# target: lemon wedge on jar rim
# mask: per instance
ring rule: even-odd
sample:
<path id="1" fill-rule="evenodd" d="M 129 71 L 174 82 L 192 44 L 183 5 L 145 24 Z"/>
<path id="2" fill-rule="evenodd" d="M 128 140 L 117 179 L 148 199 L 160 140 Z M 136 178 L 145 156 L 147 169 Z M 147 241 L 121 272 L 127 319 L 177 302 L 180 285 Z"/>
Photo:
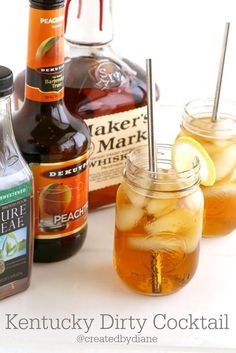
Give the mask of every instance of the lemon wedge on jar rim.
<path id="1" fill-rule="evenodd" d="M 192 138 L 188 136 L 182 136 L 177 138 L 173 146 L 172 157 L 174 167 L 177 172 L 181 172 L 185 171 L 189 169 L 193 166 L 193 162 L 195 157 L 199 158 L 200 168 L 200 173 L 201 185 L 210 186 L 214 184 L 216 179 L 216 173 L 214 164 L 211 158 L 206 150 L 202 146 L 199 142 Z"/>

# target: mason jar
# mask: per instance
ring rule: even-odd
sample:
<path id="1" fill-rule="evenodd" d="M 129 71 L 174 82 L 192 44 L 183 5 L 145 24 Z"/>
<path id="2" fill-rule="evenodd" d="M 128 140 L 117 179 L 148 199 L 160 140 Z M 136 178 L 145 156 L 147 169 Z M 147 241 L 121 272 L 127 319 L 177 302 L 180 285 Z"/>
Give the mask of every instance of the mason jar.
<path id="1" fill-rule="evenodd" d="M 132 151 L 127 157 L 126 167 L 123 174 L 123 180 L 117 192 L 114 249 L 114 265 L 119 276 L 129 287 L 138 292 L 149 295 L 162 295 L 174 292 L 181 288 L 194 276 L 198 263 L 200 241 L 202 232 L 203 212 L 203 196 L 199 184 L 199 161 L 195 159 L 191 169 L 178 173 L 173 169 L 171 157 L 173 147 L 169 145 L 157 145 L 157 173 L 150 172 L 148 166 L 148 153 L 147 146 L 140 147 Z"/>
<path id="2" fill-rule="evenodd" d="M 210 156 L 216 168 L 216 180 L 213 186 L 202 186 L 202 190 L 204 195 L 204 213 L 203 236 L 220 236 L 228 234 L 236 228 L 236 218 L 235 214 L 236 204 L 236 102 L 230 101 L 220 101 L 220 110 L 218 118 L 216 122 L 212 122 L 212 114 L 214 101 L 211 99 L 199 99 L 188 103 L 185 107 L 181 127 L 181 136 L 190 136 L 199 142 L 203 146 Z"/>

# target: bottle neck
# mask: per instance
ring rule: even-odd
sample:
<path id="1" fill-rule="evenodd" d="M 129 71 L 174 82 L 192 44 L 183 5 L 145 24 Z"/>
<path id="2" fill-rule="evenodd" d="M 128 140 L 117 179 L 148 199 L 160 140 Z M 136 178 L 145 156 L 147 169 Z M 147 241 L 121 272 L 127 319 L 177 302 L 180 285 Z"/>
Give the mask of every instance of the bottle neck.
<path id="1" fill-rule="evenodd" d="M 13 158 L 11 151 L 15 143 L 13 132 L 11 117 L 11 103 L 10 96 L 5 96 L 7 97 L 1 97 L 0 100 L 0 175 L 1 177 L 4 173 L 8 165 L 9 160 Z"/>
<path id="2" fill-rule="evenodd" d="M 91 46 L 99 45 L 103 45 L 112 41 L 113 35 L 112 25 L 111 4 L 111 0 L 66 0 L 65 21 L 65 39 L 69 42 L 75 44 Z"/>
<path id="3" fill-rule="evenodd" d="M 26 75 L 26 91 L 25 95 L 28 100 L 45 103 L 56 102 L 62 99 L 64 95 L 64 7 L 60 6 L 53 9 L 44 9 L 31 6 L 30 9 L 29 21 L 28 42 L 27 70 Z"/>
<path id="4" fill-rule="evenodd" d="M 1 145 L 3 143 L 4 145 L 4 141 L 7 134 L 12 131 L 11 114 L 11 105 L 10 94 L 9 96 L 1 97 L 0 100 L 0 141 Z"/>

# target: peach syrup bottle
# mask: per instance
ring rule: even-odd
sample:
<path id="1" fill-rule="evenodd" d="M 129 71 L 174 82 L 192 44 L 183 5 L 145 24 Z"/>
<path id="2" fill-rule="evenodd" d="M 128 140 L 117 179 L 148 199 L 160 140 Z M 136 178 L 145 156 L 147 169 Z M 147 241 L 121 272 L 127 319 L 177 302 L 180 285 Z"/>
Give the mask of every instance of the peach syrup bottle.
<path id="1" fill-rule="evenodd" d="M 63 101 L 64 93 L 64 48 L 63 44 L 64 24 L 64 0 L 30 0 L 30 10 L 27 65 L 26 74 L 25 100 L 21 110 L 14 116 L 14 127 L 16 138 L 22 153 L 33 171 L 35 188 L 35 243 L 34 260 L 38 262 L 49 262 L 62 260 L 74 254 L 82 245 L 86 236 L 88 207 L 88 153 L 90 142 L 89 133 L 86 125 L 82 120 L 73 118 L 66 108 Z"/>

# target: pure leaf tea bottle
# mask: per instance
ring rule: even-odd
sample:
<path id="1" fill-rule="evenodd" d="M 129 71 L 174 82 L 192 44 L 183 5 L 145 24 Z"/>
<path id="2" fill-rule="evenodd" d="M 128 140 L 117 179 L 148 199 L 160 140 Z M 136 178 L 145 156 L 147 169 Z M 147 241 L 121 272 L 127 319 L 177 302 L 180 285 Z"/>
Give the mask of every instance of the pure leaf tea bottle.
<path id="1" fill-rule="evenodd" d="M 65 37 L 67 45 L 67 50 L 65 60 L 65 103 L 70 112 L 75 116 L 84 119 L 89 127 L 93 146 L 91 157 L 89 184 L 89 207 L 92 208 L 107 205 L 115 202 L 116 191 L 122 179 L 122 173 L 125 163 L 126 155 L 132 148 L 145 144 L 147 139 L 147 101 L 145 72 L 135 64 L 128 60 L 119 58 L 117 54 L 112 50 L 111 44 L 113 37 L 111 7 L 111 0 L 66 0 L 66 26 Z"/>
<path id="2" fill-rule="evenodd" d="M 13 82 L 13 76 L 11 70 L 0 65 L 0 300 L 23 290 L 29 286 L 32 263 L 33 247 L 33 214 L 32 205 L 33 189 L 32 176 L 31 172 L 19 151 L 16 143 L 12 128 L 11 115 L 11 102 L 10 97 L 12 92 Z"/>
<path id="3" fill-rule="evenodd" d="M 64 49 L 63 43 L 64 25 L 64 0 L 30 0 L 29 38 L 28 59 L 26 79 L 25 100 L 21 110 L 14 117 L 14 127 L 17 140 L 24 157 L 30 165 L 34 175 L 35 185 L 35 247 L 34 260 L 40 262 L 48 262 L 62 260 L 72 255 L 80 248 L 84 241 L 87 229 L 88 197 L 88 151 L 90 143 L 88 130 L 86 125 L 82 120 L 73 118 L 67 110 L 63 102 L 64 89 L 63 84 Z"/>

